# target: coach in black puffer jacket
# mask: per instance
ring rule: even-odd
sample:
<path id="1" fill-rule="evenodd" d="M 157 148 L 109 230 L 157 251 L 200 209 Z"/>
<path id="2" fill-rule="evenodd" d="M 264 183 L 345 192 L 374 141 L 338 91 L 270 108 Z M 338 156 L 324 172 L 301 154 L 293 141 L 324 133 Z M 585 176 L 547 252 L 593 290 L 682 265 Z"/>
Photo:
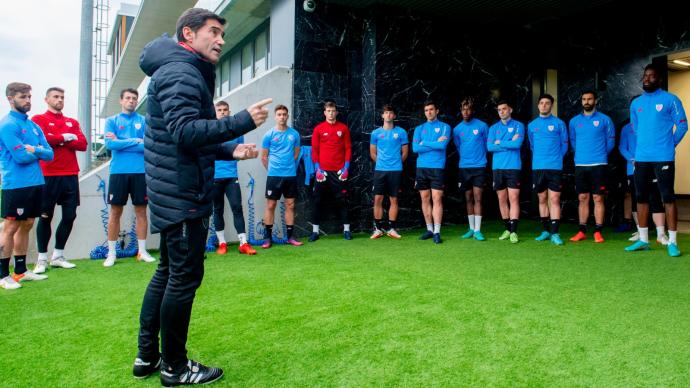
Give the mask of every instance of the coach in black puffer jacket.
<path id="1" fill-rule="evenodd" d="M 147 129 L 145 136 L 145 151 L 146 179 L 151 217 L 151 233 L 160 232 L 169 226 L 187 219 L 209 217 L 212 211 L 211 193 L 213 188 L 214 160 L 219 159 L 232 159 L 233 147 L 221 147 L 221 143 L 238 137 L 255 128 L 252 118 L 246 110 L 222 120 L 216 120 L 213 102 L 215 66 L 198 55 L 181 46 L 166 34 L 146 45 L 140 57 L 140 68 L 151 77 L 147 93 L 148 102 Z"/>

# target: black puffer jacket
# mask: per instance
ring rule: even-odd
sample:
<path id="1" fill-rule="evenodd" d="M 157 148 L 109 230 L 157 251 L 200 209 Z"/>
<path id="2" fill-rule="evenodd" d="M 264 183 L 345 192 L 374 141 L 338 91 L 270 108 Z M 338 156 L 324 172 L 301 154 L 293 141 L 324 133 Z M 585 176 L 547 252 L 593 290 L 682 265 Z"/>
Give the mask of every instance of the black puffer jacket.
<path id="1" fill-rule="evenodd" d="M 140 68 L 151 77 L 147 93 L 148 102 L 147 127 L 144 140 L 146 179 L 152 232 L 156 233 L 185 220 L 210 216 L 212 209 L 211 193 L 213 188 L 214 160 L 219 159 L 231 159 L 235 145 L 222 145 L 222 143 L 236 138 L 256 128 L 247 110 L 227 118 L 216 120 L 213 102 L 214 80 L 214 65 L 204 60 L 198 55 L 184 48 L 165 34 L 147 44 L 140 55 Z"/>

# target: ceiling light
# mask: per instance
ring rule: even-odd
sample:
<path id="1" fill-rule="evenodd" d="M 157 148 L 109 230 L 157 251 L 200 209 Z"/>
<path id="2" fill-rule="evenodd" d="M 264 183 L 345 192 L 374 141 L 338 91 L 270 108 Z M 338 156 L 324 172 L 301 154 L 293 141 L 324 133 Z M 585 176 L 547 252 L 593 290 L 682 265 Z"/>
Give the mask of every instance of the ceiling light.
<path id="1" fill-rule="evenodd" d="M 685 67 L 690 67 L 690 62 L 688 62 L 684 60 L 680 60 L 676 59 L 677 60 L 673 60 L 672 62 L 678 65 L 687 66 Z"/>

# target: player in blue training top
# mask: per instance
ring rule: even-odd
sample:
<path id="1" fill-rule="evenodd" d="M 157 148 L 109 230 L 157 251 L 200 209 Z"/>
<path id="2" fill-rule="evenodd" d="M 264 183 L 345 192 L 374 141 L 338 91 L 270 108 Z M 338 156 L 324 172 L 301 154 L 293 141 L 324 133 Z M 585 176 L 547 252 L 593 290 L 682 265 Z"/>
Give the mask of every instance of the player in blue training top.
<path id="1" fill-rule="evenodd" d="M 593 236 L 596 243 L 604 243 L 602 232 L 605 216 L 605 206 L 604 202 L 607 188 L 608 155 L 615 146 L 615 127 L 611 119 L 606 115 L 596 110 L 597 94 L 592 89 L 581 93 L 582 113 L 572 118 L 569 123 L 569 133 L 570 143 L 574 151 L 576 189 L 579 201 L 579 232 L 569 240 L 575 242 L 586 240 L 587 221 L 590 214 L 590 194 L 592 195 L 594 203 L 595 231 Z"/>
<path id="2" fill-rule="evenodd" d="M 493 177 L 493 188 L 496 192 L 498 197 L 500 213 L 504 222 L 505 230 L 498 240 L 510 239 L 511 243 L 519 242 L 517 232 L 520 210 L 519 200 L 521 179 L 521 155 L 520 151 L 525 135 L 524 125 L 511 117 L 513 110 L 507 101 L 498 101 L 497 110 L 500 120 L 490 127 L 487 142 L 487 150 L 493 153 L 492 159 Z"/>
<path id="3" fill-rule="evenodd" d="M 0 288 L 15 289 L 22 287 L 19 282 L 45 280 L 47 276 L 34 273 L 27 268 L 26 263 L 29 235 L 34 223 L 34 219 L 41 214 L 41 200 L 45 180 L 38 160 L 49 161 L 53 159 L 54 153 L 47 141 L 40 127 L 29 119 L 27 114 L 31 108 L 31 85 L 13 81 L 6 86 L 6 94 L 11 110 L 0 122 L 0 171 L 2 178 L 1 204 L 0 215 L 4 221 L 0 238 Z M 14 275 L 9 273 L 10 258 L 14 254 Z"/>
<path id="4" fill-rule="evenodd" d="M 402 179 L 403 164 L 408 155 L 408 136 L 405 130 L 395 125 L 396 112 L 392 105 L 384 105 L 382 115 L 383 125 L 372 132 L 370 139 L 370 155 L 375 164 L 373 184 L 374 200 L 374 206 L 373 210 L 375 223 L 375 229 L 370 238 L 375 239 L 381 237 L 384 233 L 393 238 L 400 240 L 401 236 L 396 229 L 396 224 L 398 212 L 398 203 L 397 199 Z M 385 194 L 389 197 L 390 203 L 388 214 L 388 227 L 384 227 L 383 216 L 383 202 Z"/>
<path id="5" fill-rule="evenodd" d="M 438 120 L 439 109 L 434 101 L 426 101 L 424 105 L 424 113 L 427 121 L 414 130 L 412 150 L 418 154 L 415 187 L 420 193 L 422 210 L 427 229 L 420 239 L 425 240 L 433 237 L 434 243 L 438 244 L 442 243 L 440 232 L 443 212 L 444 172 L 446 157 L 446 148 L 452 135 L 450 126 Z"/>
<path id="6" fill-rule="evenodd" d="M 554 99 L 550 94 L 543 94 L 539 97 L 538 104 L 539 116 L 528 124 L 528 138 L 532 153 L 533 187 L 538 196 L 540 217 L 543 227 L 542 233 L 537 237 L 536 241 L 550 240 L 554 245 L 564 245 L 559 233 L 561 213 L 560 195 L 562 188 L 562 178 L 563 158 L 568 150 L 568 137 L 566 125 L 563 121 L 552 115 L 552 110 Z"/>
<path id="7" fill-rule="evenodd" d="M 637 143 L 635 151 L 635 180 L 639 228 L 639 241 L 626 248 L 627 251 L 644 250 L 649 249 L 648 237 L 649 191 L 655 189 L 650 182 L 650 178 L 655 178 L 666 211 L 669 234 L 669 242 L 667 249 L 669 256 L 676 257 L 681 255 L 677 241 L 677 211 L 674 188 L 675 170 L 675 148 L 680 142 L 688 130 L 687 118 L 681 102 L 676 96 L 661 89 L 661 85 L 663 74 L 656 65 L 650 64 L 645 67 L 643 81 L 643 94 L 632 102 L 630 109 L 631 122 L 637 134 Z"/>
<path id="8" fill-rule="evenodd" d="M 469 229 L 461 238 L 466 239 L 473 238 L 478 241 L 486 241 L 481 231 L 482 211 L 482 195 L 487 179 L 486 168 L 487 160 L 486 155 L 487 151 L 486 146 L 488 131 L 488 125 L 480 120 L 474 118 L 474 101 L 470 97 L 461 101 L 461 112 L 463 121 L 458 124 L 453 130 L 453 140 L 459 154 L 458 188 L 465 193 L 466 203 L 469 225 Z"/>
<path id="9" fill-rule="evenodd" d="M 239 254 L 253 255 L 257 253 L 255 249 L 250 245 L 247 239 L 246 228 L 242 205 L 242 199 L 237 167 L 239 162 L 236 160 L 215 160 L 214 165 L 213 214 L 213 223 L 218 241 L 217 254 L 227 254 L 227 243 L 225 237 L 225 222 L 224 217 L 225 201 L 225 197 L 227 197 L 233 216 L 233 222 L 239 242 L 238 250 Z M 230 115 L 230 111 L 229 104 L 224 101 L 218 101 L 215 105 L 216 118 L 219 120 Z M 241 136 L 227 143 L 232 143 L 243 144 L 245 137 Z"/>
<path id="10" fill-rule="evenodd" d="M 287 243 L 294 246 L 300 246 L 304 244 L 293 237 L 295 214 L 295 199 L 297 195 L 297 162 L 300 152 L 300 134 L 293 128 L 288 126 L 289 113 L 287 107 L 283 105 L 276 105 L 275 110 L 276 125 L 265 134 L 262 141 L 262 163 L 267 170 L 266 191 L 265 195 L 267 202 L 264 214 L 264 223 L 265 227 L 263 248 L 268 250 L 272 245 L 272 234 L 275 210 L 277 203 L 281 196 L 285 198 L 285 224 L 287 231 Z"/>
<path id="11" fill-rule="evenodd" d="M 135 112 L 138 102 L 138 90 L 129 88 L 121 91 L 120 96 L 120 104 L 122 108 L 122 112 L 107 119 L 105 125 L 105 147 L 112 152 L 108 190 L 108 202 L 110 206 L 110 211 L 108 223 L 108 253 L 103 265 L 108 268 L 116 263 L 116 248 L 120 231 L 120 220 L 129 196 L 134 207 L 138 245 L 137 261 L 152 262 L 156 260 L 146 251 L 146 240 L 148 228 L 147 209 L 148 198 L 145 177 L 144 154 L 144 135 L 146 128 L 145 117 Z"/>

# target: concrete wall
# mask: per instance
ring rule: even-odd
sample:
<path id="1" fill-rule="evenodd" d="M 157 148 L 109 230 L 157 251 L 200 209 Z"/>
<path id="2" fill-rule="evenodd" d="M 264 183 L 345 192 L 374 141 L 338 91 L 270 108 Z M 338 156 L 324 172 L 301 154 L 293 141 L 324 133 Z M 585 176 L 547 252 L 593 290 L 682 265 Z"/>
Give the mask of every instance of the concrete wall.
<path id="1" fill-rule="evenodd" d="M 262 99 L 272 97 L 274 102 L 268 108 L 270 113 L 269 118 L 265 124 L 244 136 L 246 143 L 255 143 L 260 149 L 263 136 L 274 125 L 273 114 L 274 107 L 279 104 L 285 105 L 292 113 L 292 80 L 293 74 L 292 70 L 286 67 L 274 67 L 263 75 L 233 90 L 227 95 L 223 96 L 219 99 L 227 102 L 230 106 L 231 111 L 235 113 Z M 265 207 L 265 194 L 266 171 L 259 158 L 254 160 L 240 161 L 238 165 L 238 175 L 242 191 L 243 205 L 247 231 L 252 227 L 256 231 L 262 220 Z M 255 178 L 254 199 L 255 214 L 254 225 L 249 225 L 249 211 L 247 205 L 249 194 L 248 184 L 250 179 L 249 174 Z M 225 233 L 228 241 L 237 241 L 237 235 L 232 222 L 232 213 L 226 200 L 225 213 L 226 224 Z M 274 231 L 280 231 L 282 223 L 277 208 L 275 222 Z M 263 237 L 255 232 L 255 239 Z M 291 118 L 288 125 L 292 125 Z"/>

